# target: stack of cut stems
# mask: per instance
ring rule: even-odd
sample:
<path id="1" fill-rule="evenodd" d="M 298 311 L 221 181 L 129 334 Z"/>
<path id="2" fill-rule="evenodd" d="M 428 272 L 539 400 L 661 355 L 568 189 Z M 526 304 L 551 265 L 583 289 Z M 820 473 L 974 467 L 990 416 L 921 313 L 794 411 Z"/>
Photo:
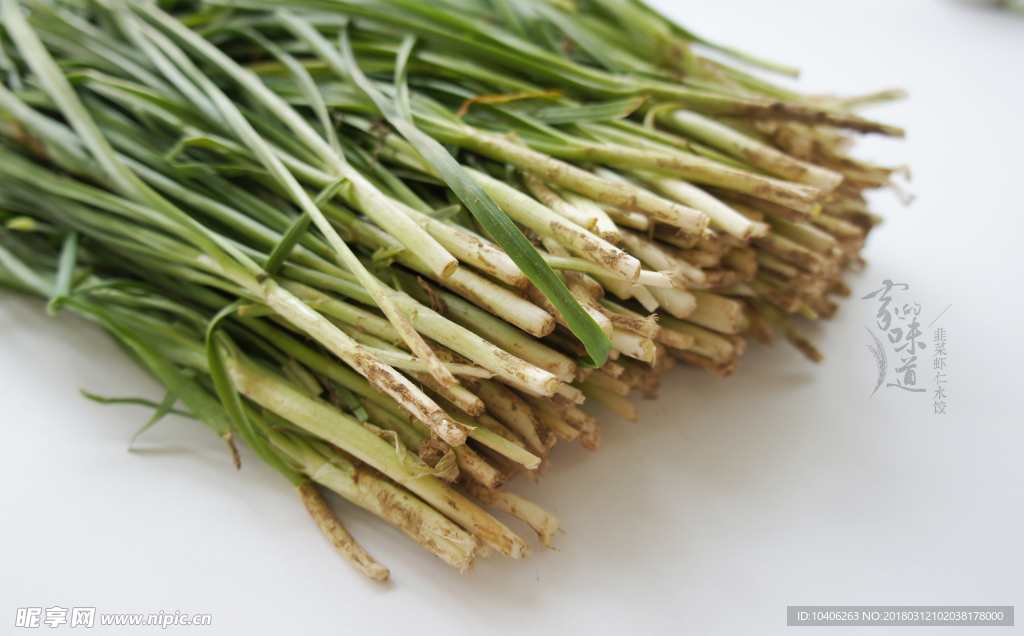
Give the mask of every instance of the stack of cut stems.
<path id="1" fill-rule="evenodd" d="M 225 440 L 237 465 L 237 437 L 290 482 L 325 535 L 358 569 L 379 580 L 389 575 L 347 532 L 320 492 L 325 488 L 379 516 L 461 572 L 495 550 L 515 558 L 531 553 L 528 544 L 487 509 L 524 521 L 549 548 L 560 520 L 503 485 L 517 473 L 536 481 L 560 439 L 597 450 L 602 436 L 587 401 L 635 422 L 634 390 L 653 398 L 665 373 L 678 361 L 724 376 L 733 373 L 750 337 L 768 344 L 778 332 L 814 361 L 821 357 L 792 320 L 831 318 L 848 289 L 842 280 L 879 218 L 867 210 L 865 191 L 891 185 L 895 169 L 868 164 L 846 154 L 853 133 L 901 134 L 901 130 L 853 115 L 853 107 L 899 97 L 898 91 L 848 99 L 802 96 L 718 60 L 729 58 L 783 74 L 792 70 L 705 41 L 635 0 L 500 0 L 232 1 L 190 2 L 0 0 L 0 286 L 45 298 L 50 312 L 68 310 L 99 324 L 168 391 L 162 402 L 92 396 L 95 400 L 147 404 L 157 410 L 147 427 L 171 412 L 200 419 Z"/>

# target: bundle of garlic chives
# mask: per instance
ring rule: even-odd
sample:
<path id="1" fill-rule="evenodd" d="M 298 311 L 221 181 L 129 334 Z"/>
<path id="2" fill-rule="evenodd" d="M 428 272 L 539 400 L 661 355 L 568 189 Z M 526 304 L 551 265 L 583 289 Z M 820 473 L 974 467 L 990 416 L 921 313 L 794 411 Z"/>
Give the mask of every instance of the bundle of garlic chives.
<path id="1" fill-rule="evenodd" d="M 167 414 L 176 397 L 231 444 L 234 432 L 295 485 L 318 524 L 348 559 L 373 577 L 387 575 L 340 526 L 309 478 L 376 513 L 462 571 L 492 546 L 514 557 L 528 552 L 524 541 L 453 490 L 526 520 L 548 546 L 558 519 L 499 487 L 517 471 L 533 478 L 559 438 L 598 448 L 596 420 L 577 408 L 588 398 L 634 421 L 633 388 L 651 397 L 675 359 L 728 376 L 751 336 L 767 342 L 777 330 L 814 360 L 821 356 L 796 330 L 787 316 L 829 317 L 837 308 L 828 295 L 846 291 L 841 277 L 878 219 L 867 210 L 862 191 L 888 185 L 894 171 L 851 159 L 844 130 L 901 134 L 848 112 L 857 101 L 897 97 L 896 92 L 847 101 L 804 98 L 697 53 L 709 44 L 633 0 L 594 0 L 557 6 L 535 0 L 429 5 L 418 0 L 212 2 L 173 16 L 141 0 L 117 0 L 85 9 L 73 4 L 2 0 L 0 115 L 0 214 L 13 232 L 0 232 L 0 284 L 46 297 L 103 325 L 169 388 L 157 415 Z M 770 63 L 719 49 L 775 71 Z"/>

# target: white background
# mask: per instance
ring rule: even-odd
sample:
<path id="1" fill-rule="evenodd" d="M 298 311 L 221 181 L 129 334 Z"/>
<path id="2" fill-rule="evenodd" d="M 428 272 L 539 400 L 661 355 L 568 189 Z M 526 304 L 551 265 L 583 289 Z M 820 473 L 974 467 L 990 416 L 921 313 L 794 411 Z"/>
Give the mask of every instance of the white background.
<path id="1" fill-rule="evenodd" d="M 565 527 L 555 551 L 543 551 L 519 563 L 497 555 L 459 576 L 386 524 L 344 502 L 337 509 L 352 533 L 393 572 L 385 585 L 365 580 L 331 550 L 286 482 L 246 452 L 242 472 L 234 471 L 222 442 L 196 422 L 171 417 L 139 438 L 139 452 L 127 453 L 128 440 L 149 414 L 138 407 L 103 407 L 78 396 L 79 387 L 107 396 L 161 395 L 98 329 L 67 315 L 49 319 L 38 302 L 0 294 L 0 631 L 14 634 L 15 607 L 96 606 L 99 612 L 210 612 L 216 634 L 437 633 L 640 633 L 769 634 L 797 630 L 785 627 L 787 604 L 1006 604 L 1024 608 L 1022 373 L 1021 316 L 1024 114 L 1024 19 L 949 1 L 923 0 L 661 2 L 654 4 L 710 38 L 804 68 L 800 86 L 809 91 L 855 93 L 898 86 L 908 89 L 912 99 L 866 113 L 909 129 L 905 142 L 865 139 L 859 156 L 912 165 L 917 202 L 905 209 L 889 193 L 876 197 L 876 209 L 888 218 L 867 248 L 868 269 L 849 278 L 855 292 L 835 320 L 811 331 L 827 360 L 814 367 L 782 341 L 770 349 L 754 345 L 728 381 L 686 368 L 672 372 L 656 402 L 643 402 L 639 425 L 604 417 L 604 445 L 597 454 L 562 444 L 541 486 L 519 481 L 513 487 L 559 515 Z M 876 371 L 866 346 L 874 306 L 857 299 L 886 278 L 908 283 L 928 322 L 951 303 L 938 325 L 948 329 L 949 415 L 934 416 L 929 398 L 883 388 L 869 400 Z M 882 635 L 898 628 L 847 628 Z M 948 627 L 943 634 L 978 632 Z"/>

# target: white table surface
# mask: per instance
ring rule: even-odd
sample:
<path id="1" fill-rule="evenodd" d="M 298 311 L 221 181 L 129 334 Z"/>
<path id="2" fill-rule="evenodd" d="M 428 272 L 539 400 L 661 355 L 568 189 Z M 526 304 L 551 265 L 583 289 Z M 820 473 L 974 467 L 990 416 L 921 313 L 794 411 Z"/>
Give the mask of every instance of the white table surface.
<path id="1" fill-rule="evenodd" d="M 478 563 L 475 573 L 460 576 L 381 521 L 345 502 L 337 506 L 344 523 L 365 547 L 392 570 L 391 582 L 379 584 L 359 576 L 327 545 L 287 483 L 245 451 L 243 471 L 233 470 L 222 442 L 196 422 L 171 417 L 138 439 L 138 452 L 127 452 L 128 439 L 149 414 L 139 407 L 104 407 L 79 397 L 79 387 L 108 396 L 161 396 L 100 330 L 69 315 L 49 319 L 38 302 L 0 294 L 0 416 L 3 438 L 0 474 L 0 631 L 12 634 L 16 607 L 95 606 L 100 613 L 210 612 L 215 634 L 424 634 L 591 633 L 771 634 L 787 632 L 786 605 L 1024 605 L 1024 460 L 1024 425 L 1020 413 L 1024 358 L 1020 337 L 1024 160 L 1024 19 L 949 1 L 927 0 L 661 2 L 654 3 L 708 37 L 804 68 L 804 89 L 853 93 L 900 86 L 913 98 L 866 113 L 909 129 L 905 142 L 865 139 L 859 156 L 913 166 L 916 203 L 904 209 L 890 193 L 874 198 L 887 221 L 870 239 L 867 270 L 848 279 L 855 292 L 832 322 L 810 329 L 827 359 L 815 367 L 784 343 L 750 347 L 737 374 L 726 381 L 692 369 L 677 369 L 667 378 L 659 400 L 642 402 L 640 424 L 603 417 L 604 446 L 595 454 L 562 443 L 540 487 L 519 480 L 512 487 L 562 517 L 556 552 L 544 550 L 521 524 L 510 522 L 537 549 L 534 557 L 518 562 L 499 556 Z M 928 322 L 951 303 L 941 321 L 949 340 L 948 415 L 934 415 L 929 398 L 883 388 L 870 399 L 875 364 L 866 348 L 874 305 L 858 299 L 886 278 L 908 283 Z M 846 628 L 881 635 L 900 628 Z M 977 629 L 945 628 L 942 634 L 977 633 Z"/>

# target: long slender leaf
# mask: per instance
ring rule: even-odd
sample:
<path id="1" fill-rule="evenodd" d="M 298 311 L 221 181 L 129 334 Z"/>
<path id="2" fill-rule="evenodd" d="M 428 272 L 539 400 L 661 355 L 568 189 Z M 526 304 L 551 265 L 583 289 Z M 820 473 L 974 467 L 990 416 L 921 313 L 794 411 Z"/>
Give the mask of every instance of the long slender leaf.
<path id="1" fill-rule="evenodd" d="M 179 397 L 186 407 L 220 436 L 228 442 L 237 467 L 238 461 L 231 438 L 231 428 L 230 421 L 222 405 L 209 394 L 196 380 L 186 378 L 181 372 L 180 368 L 147 344 L 144 337 L 125 327 L 112 315 L 98 306 L 76 296 L 72 296 L 66 301 L 68 306 L 98 323 L 113 334 L 171 391 Z"/>
<path id="2" fill-rule="evenodd" d="M 80 393 L 89 400 L 102 404 L 109 405 L 116 405 L 120 404 L 144 406 L 155 409 L 159 409 L 162 404 L 142 398 L 111 398 L 100 396 L 81 389 Z M 167 413 L 192 419 L 198 419 L 195 415 L 189 412 L 172 408 Z"/>
<path id="3" fill-rule="evenodd" d="M 285 234 L 271 253 L 264 267 L 264 271 L 271 276 L 276 275 L 294 248 L 304 236 L 312 222 L 312 218 L 307 212 L 303 212 L 289 227 Z M 314 198 L 314 204 L 319 208 L 331 200 L 349 180 L 345 178 L 340 178 L 329 184 Z"/>
<path id="4" fill-rule="evenodd" d="M 54 289 L 47 307 L 48 313 L 55 315 L 59 310 L 63 301 L 70 291 L 74 275 L 74 271 L 77 260 L 78 232 L 72 230 L 65 238 L 62 246 Z"/>
<path id="5" fill-rule="evenodd" d="M 254 452 L 296 486 L 302 484 L 304 479 L 282 461 L 257 432 L 247 413 L 245 406 L 228 370 L 226 359 L 230 342 L 226 335 L 217 331 L 223 319 L 236 311 L 245 301 L 238 300 L 225 307 L 210 320 L 206 335 L 206 351 L 210 375 L 217 394 L 235 428 Z M 232 355 L 242 355 L 236 349 Z"/>
<path id="6" fill-rule="evenodd" d="M 304 212 L 299 216 L 289 228 L 281 240 L 273 250 L 264 266 L 264 270 L 268 275 L 273 276 L 277 274 L 284 262 L 288 257 L 298 242 L 308 229 L 312 221 L 311 215 Z"/>
<path id="7" fill-rule="evenodd" d="M 161 420 L 167 415 L 171 413 L 173 405 L 178 399 L 176 395 L 173 391 L 168 391 L 162 401 L 157 407 L 156 411 L 147 423 L 134 434 L 129 444 L 129 450 L 133 450 L 132 446 L 138 437 Z"/>
<path id="8" fill-rule="evenodd" d="M 603 122 L 627 117 L 638 109 L 647 99 L 646 97 L 639 97 L 595 103 L 579 106 L 550 107 L 541 109 L 533 113 L 533 117 L 547 124 L 562 124 L 592 122 Z"/>

